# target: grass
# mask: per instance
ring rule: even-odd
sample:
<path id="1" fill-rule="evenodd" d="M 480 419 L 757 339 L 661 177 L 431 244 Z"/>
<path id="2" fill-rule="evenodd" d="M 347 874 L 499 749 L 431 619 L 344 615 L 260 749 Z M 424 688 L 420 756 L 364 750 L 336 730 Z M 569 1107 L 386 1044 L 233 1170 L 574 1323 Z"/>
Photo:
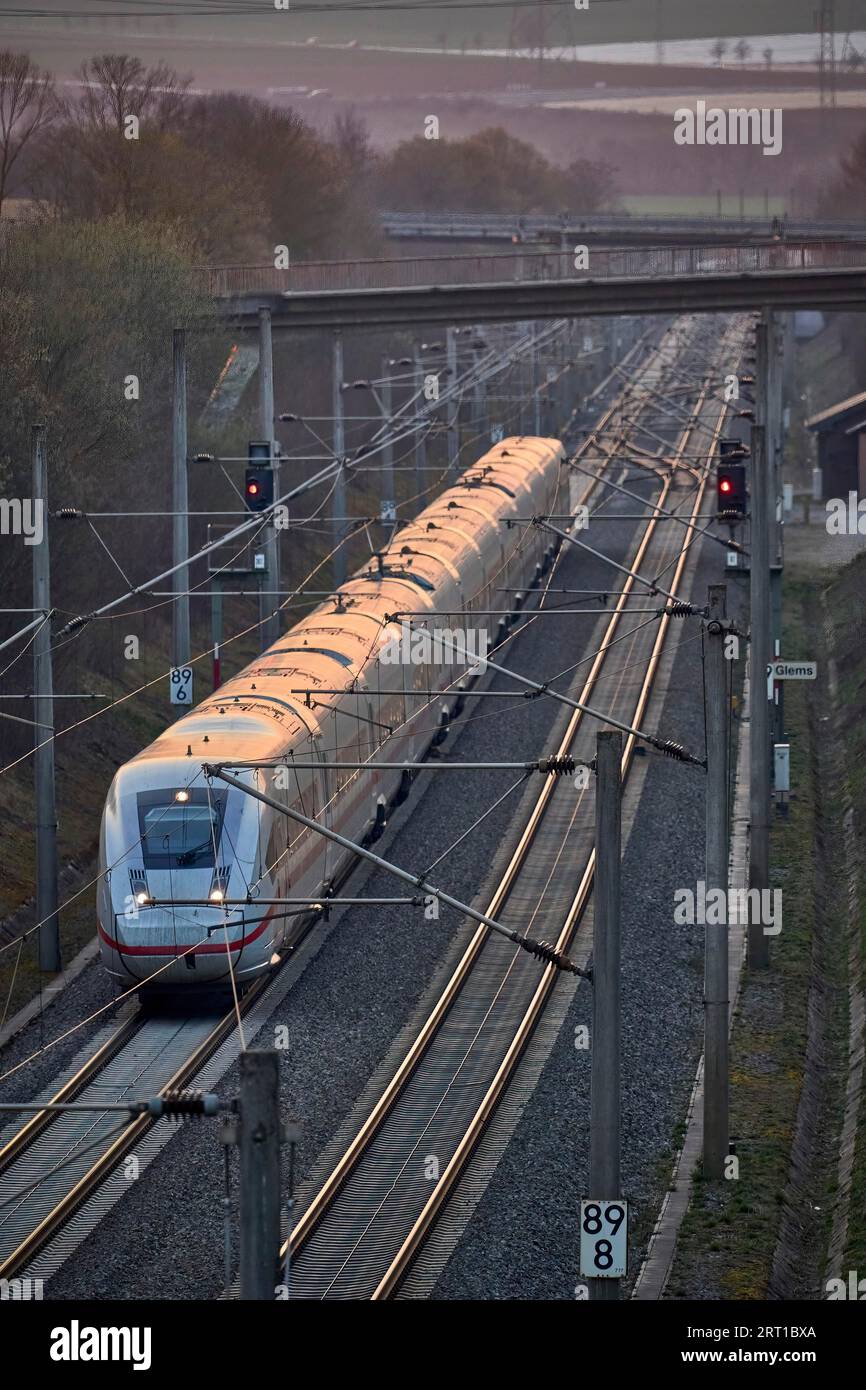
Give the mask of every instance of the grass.
<path id="1" fill-rule="evenodd" d="M 246 12 L 242 17 L 210 16 L 206 20 L 145 17 L 132 26 L 132 34 L 157 34 L 166 38 L 190 33 L 200 39 L 247 36 L 302 41 L 314 35 L 325 41 L 395 44 L 406 43 L 438 43 L 439 35 L 447 35 L 448 44 L 473 43 L 478 36 L 485 45 L 506 45 L 514 18 L 511 8 L 467 2 L 451 10 L 426 10 L 351 14 L 351 9 L 335 14 L 312 11 L 306 14 L 279 13 L 269 17 Z M 664 38 L 676 38 L 724 36 L 732 38 L 770 31 L 809 32 L 814 28 L 815 0 L 785 0 L 771 22 L 748 0 L 664 0 Z M 642 41 L 657 41 L 657 8 L 643 0 L 596 0 L 584 11 L 574 12 L 569 4 L 552 8 L 547 17 L 547 41 L 552 47 L 571 42 L 584 43 Z M 83 10 L 101 11 L 103 7 L 86 0 Z M 118 28 L 109 20 L 102 20 L 108 32 Z M 524 4 L 522 14 L 527 15 L 535 7 Z"/>
<path id="2" fill-rule="evenodd" d="M 735 1020 L 731 1044 L 731 1134 L 740 1168 L 736 1179 L 720 1183 L 697 1181 L 680 1236 L 669 1288 L 671 1297 L 712 1297 L 749 1300 L 765 1299 L 778 1237 L 783 1195 L 789 1178 L 790 1152 L 804 1072 L 808 996 L 812 969 L 812 939 L 815 920 L 815 844 L 819 834 L 813 778 L 814 734 L 807 703 L 811 693 L 805 685 L 790 685 L 786 697 L 786 722 L 791 744 L 791 780 L 795 791 L 788 820 L 776 819 L 771 835 L 772 886 L 783 890 L 783 930 L 771 945 L 770 970 L 746 976 Z M 804 611 L 810 592 L 809 582 L 786 582 L 784 648 L 791 651 L 805 650 L 810 637 Z M 811 1201 L 823 1210 L 821 1239 L 826 1242 L 833 1179 L 829 1170 L 822 1173 Z M 836 1020 L 833 1042 L 837 1053 L 841 1039 L 841 1024 Z M 819 1250 L 814 1252 L 817 1266 L 822 1267 Z"/>
<path id="3" fill-rule="evenodd" d="M 860 559 L 847 568 L 833 585 L 828 596 L 828 608 L 833 626 L 832 638 L 839 679 L 839 702 L 845 751 L 845 772 L 854 810 L 855 834 L 860 852 L 860 861 L 857 867 L 859 920 L 860 988 L 866 992 L 866 856 L 862 851 L 864 827 L 866 823 L 866 730 L 862 716 L 866 677 L 866 659 L 864 651 L 866 560 Z M 866 1082 L 865 1078 L 859 1101 L 859 1124 L 855 1150 L 851 1206 L 847 1242 L 842 1264 L 843 1271 L 857 1270 L 862 1278 L 866 1273 Z"/>

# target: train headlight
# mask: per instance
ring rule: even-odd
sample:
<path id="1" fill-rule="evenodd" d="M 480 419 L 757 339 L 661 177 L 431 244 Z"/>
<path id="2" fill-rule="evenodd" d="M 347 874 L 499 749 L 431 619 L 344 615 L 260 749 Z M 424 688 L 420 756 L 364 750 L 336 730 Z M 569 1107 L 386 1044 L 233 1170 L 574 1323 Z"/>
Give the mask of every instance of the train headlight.
<path id="1" fill-rule="evenodd" d="M 185 790 L 178 790 L 175 795 L 175 801 L 182 803 L 189 801 L 189 792 Z"/>
<path id="2" fill-rule="evenodd" d="M 151 902 L 149 895 L 145 892 L 139 892 L 135 897 L 136 905 L 140 907 L 146 906 Z"/>
<path id="3" fill-rule="evenodd" d="M 224 902 L 224 893 L 222 889 L 216 888 L 211 891 L 209 896 L 211 902 L 218 904 Z"/>

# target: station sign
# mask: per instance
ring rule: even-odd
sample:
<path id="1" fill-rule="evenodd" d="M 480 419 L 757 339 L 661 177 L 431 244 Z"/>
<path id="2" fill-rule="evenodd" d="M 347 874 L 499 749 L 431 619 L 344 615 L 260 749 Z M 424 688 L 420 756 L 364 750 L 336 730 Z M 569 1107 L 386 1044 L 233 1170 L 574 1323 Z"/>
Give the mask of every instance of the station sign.
<path id="1" fill-rule="evenodd" d="M 817 676 L 817 663 L 805 661 L 788 661 L 777 658 L 768 665 L 768 677 L 775 681 L 782 680 L 815 680 Z"/>

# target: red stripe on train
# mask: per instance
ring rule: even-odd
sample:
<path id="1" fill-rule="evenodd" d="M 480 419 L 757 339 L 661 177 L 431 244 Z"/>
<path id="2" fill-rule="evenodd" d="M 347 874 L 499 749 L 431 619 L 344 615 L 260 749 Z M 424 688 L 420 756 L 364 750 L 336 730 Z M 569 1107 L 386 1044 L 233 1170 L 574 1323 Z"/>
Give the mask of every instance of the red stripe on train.
<path id="1" fill-rule="evenodd" d="M 204 943 L 191 949 L 185 946 L 157 945 L 126 945 L 120 943 L 106 933 L 102 925 L 98 922 L 98 932 L 103 941 L 112 949 L 119 953 L 134 956 L 197 955 L 225 953 L 227 949 L 231 952 L 240 950 L 254 941 L 263 933 L 274 912 L 273 907 L 253 932 L 234 942 L 211 944 Z"/>

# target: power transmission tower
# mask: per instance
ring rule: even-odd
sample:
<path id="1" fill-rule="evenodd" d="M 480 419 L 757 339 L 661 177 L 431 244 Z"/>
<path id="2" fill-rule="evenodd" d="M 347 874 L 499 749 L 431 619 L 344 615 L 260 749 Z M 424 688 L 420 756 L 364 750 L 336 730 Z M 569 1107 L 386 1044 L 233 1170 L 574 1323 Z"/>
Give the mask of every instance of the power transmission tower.
<path id="1" fill-rule="evenodd" d="M 656 61 L 657 65 L 663 65 L 665 62 L 665 41 L 663 8 L 664 0 L 656 0 L 656 14 L 655 18 L 656 36 Z"/>
<path id="2" fill-rule="evenodd" d="M 816 13 L 816 26 L 819 31 L 819 52 L 818 56 L 819 96 L 821 108 L 835 108 L 837 103 L 837 73 L 835 51 L 835 0 L 821 0 L 820 8 Z"/>
<path id="3" fill-rule="evenodd" d="M 576 44 L 574 25 L 574 11 L 571 5 L 550 6 L 549 0 L 534 0 L 534 3 L 514 6 L 511 13 L 506 59 L 506 76 L 510 77 L 518 63 L 534 53 L 537 64 L 537 86 L 543 85 L 543 66 L 545 59 L 561 59 L 573 55 Z"/>

